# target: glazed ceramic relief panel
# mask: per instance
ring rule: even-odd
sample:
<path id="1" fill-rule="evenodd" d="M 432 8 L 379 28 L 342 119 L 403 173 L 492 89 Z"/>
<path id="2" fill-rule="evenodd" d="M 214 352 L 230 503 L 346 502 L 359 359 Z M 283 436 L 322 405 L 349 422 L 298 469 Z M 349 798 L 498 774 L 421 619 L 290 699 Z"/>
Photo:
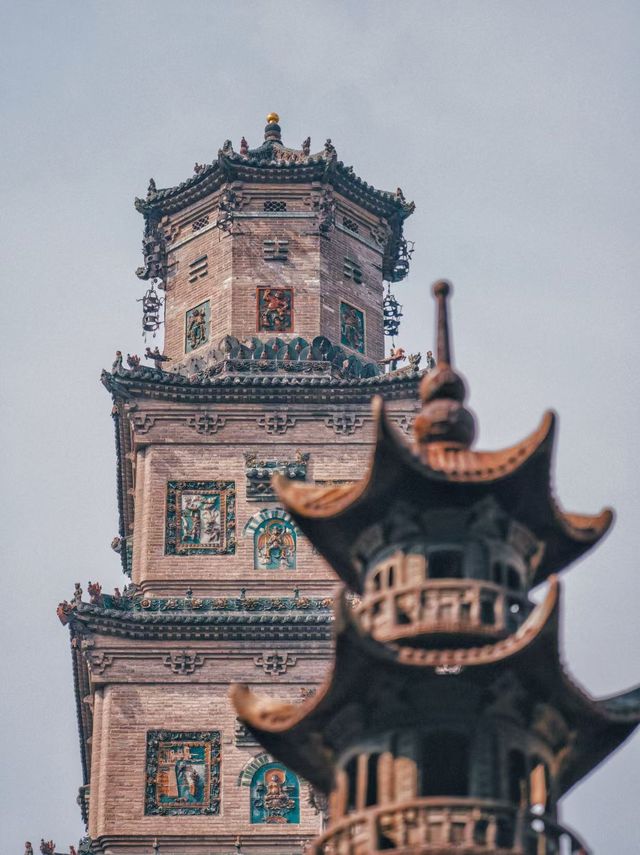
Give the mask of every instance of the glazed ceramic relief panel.
<path id="1" fill-rule="evenodd" d="M 340 320 L 341 344 L 359 352 L 364 354 L 365 348 L 365 321 L 363 311 L 345 302 L 340 302 Z"/>
<path id="2" fill-rule="evenodd" d="M 263 766 L 254 773 L 251 785 L 251 822 L 255 824 L 296 824 L 300 822 L 300 796 L 298 779 L 294 774 L 279 763 L 270 763 Z"/>
<path id="3" fill-rule="evenodd" d="M 147 734 L 146 784 L 145 815 L 211 815 L 220 813 L 220 758 L 221 740 L 219 731 L 195 732 L 151 731 Z"/>
<path id="4" fill-rule="evenodd" d="M 210 304 L 208 300 L 186 311 L 185 322 L 185 352 L 189 353 L 195 350 L 209 341 L 210 317 Z"/>
<path id="5" fill-rule="evenodd" d="M 257 291 L 257 331 L 271 333 L 286 333 L 293 331 L 293 290 L 289 288 L 273 288 L 259 287 Z"/>
<path id="6" fill-rule="evenodd" d="M 167 487 L 166 528 L 165 553 L 176 555 L 208 555 L 231 554 L 235 552 L 235 483 L 231 481 L 169 481 Z"/>
<path id="7" fill-rule="evenodd" d="M 245 527 L 244 534 L 253 538 L 254 570 L 294 570 L 296 566 L 297 534 L 295 525 L 285 510 L 278 508 L 264 510 L 252 517 Z"/>

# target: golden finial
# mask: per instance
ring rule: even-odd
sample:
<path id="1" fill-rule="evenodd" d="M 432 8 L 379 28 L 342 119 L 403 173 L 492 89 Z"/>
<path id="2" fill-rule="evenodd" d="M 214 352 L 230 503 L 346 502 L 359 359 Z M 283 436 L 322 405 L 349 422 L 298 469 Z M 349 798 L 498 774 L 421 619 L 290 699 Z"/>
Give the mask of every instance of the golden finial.
<path id="1" fill-rule="evenodd" d="M 279 123 L 280 118 L 278 114 L 274 112 L 271 112 L 267 115 L 266 120 L 268 124 L 275 124 Z"/>

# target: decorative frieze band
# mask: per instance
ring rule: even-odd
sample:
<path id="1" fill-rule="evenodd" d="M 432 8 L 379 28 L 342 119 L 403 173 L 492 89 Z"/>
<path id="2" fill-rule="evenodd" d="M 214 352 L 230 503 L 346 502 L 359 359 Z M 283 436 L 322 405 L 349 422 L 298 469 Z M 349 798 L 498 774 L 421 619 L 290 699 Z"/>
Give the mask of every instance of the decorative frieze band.
<path id="1" fill-rule="evenodd" d="M 134 433 L 139 436 L 146 435 L 159 421 L 181 423 L 201 435 L 210 436 L 218 433 L 233 422 L 253 423 L 268 435 L 283 435 L 302 422 L 320 422 L 339 436 L 351 436 L 374 420 L 369 413 L 344 410 L 328 413 L 321 421 L 314 413 L 285 413 L 281 411 L 262 413 L 237 409 L 223 415 L 213 412 L 183 413 L 178 412 L 156 413 L 130 413 L 130 420 Z M 413 417 L 405 413 L 389 413 L 388 418 L 407 436 L 411 431 Z"/>
<path id="2" fill-rule="evenodd" d="M 145 660 L 150 663 L 155 661 L 161 664 L 177 677 L 190 677 L 208 662 L 223 659 L 227 661 L 231 659 L 244 661 L 263 671 L 267 676 L 279 678 L 297 665 L 300 659 L 300 653 L 288 650 L 266 649 L 260 652 L 243 650 L 233 651 L 226 650 L 201 652 L 188 649 L 166 651 L 152 650 L 122 650 L 96 651 L 89 648 L 84 651 L 87 664 L 92 675 L 101 677 L 121 661 Z M 319 655 L 316 650 L 314 658 Z"/>

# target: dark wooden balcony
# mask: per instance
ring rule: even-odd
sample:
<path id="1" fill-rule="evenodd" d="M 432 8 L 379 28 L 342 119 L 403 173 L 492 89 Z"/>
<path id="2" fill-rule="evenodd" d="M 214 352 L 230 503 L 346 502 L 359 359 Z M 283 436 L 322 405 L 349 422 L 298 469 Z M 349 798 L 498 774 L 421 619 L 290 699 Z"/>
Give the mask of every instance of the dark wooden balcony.
<path id="1" fill-rule="evenodd" d="M 416 799 L 385 807 L 375 807 L 343 818 L 330 828 L 311 848 L 311 855 L 377 855 L 384 852 L 390 855 L 533 855 L 589 855 L 587 848 L 574 834 L 549 818 L 520 811 L 510 803 L 462 798 L 429 798 Z"/>
<path id="2" fill-rule="evenodd" d="M 355 609 L 363 629 L 379 641 L 419 644 L 421 639 L 435 636 L 463 635 L 471 642 L 484 639 L 491 641 L 499 640 L 516 631 L 530 613 L 532 606 L 524 595 L 488 581 L 469 579 L 426 579 L 407 585 L 366 592 Z"/>

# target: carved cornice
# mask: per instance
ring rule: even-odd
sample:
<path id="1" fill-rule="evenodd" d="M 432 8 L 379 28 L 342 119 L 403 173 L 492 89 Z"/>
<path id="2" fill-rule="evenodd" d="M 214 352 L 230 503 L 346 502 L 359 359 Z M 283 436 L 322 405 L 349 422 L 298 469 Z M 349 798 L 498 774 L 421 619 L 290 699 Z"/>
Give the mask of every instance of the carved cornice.
<path id="1" fill-rule="evenodd" d="M 209 411 L 190 412 L 172 409 L 163 411 L 159 410 L 137 412 L 137 405 L 129 405 L 126 410 L 135 437 L 144 437 L 157 425 L 163 423 L 181 424 L 202 436 L 211 436 L 224 433 L 226 428 L 235 434 L 234 423 L 255 424 L 257 434 L 261 429 L 269 436 L 282 435 L 299 426 L 310 423 L 322 424 L 337 436 L 351 436 L 375 422 L 370 411 L 360 411 L 333 408 L 323 417 L 315 412 L 303 411 L 276 411 L 260 412 L 255 409 L 244 409 L 237 407 L 223 412 Z M 410 435 L 413 418 L 406 413 L 389 413 L 389 420 L 406 435 Z"/>

